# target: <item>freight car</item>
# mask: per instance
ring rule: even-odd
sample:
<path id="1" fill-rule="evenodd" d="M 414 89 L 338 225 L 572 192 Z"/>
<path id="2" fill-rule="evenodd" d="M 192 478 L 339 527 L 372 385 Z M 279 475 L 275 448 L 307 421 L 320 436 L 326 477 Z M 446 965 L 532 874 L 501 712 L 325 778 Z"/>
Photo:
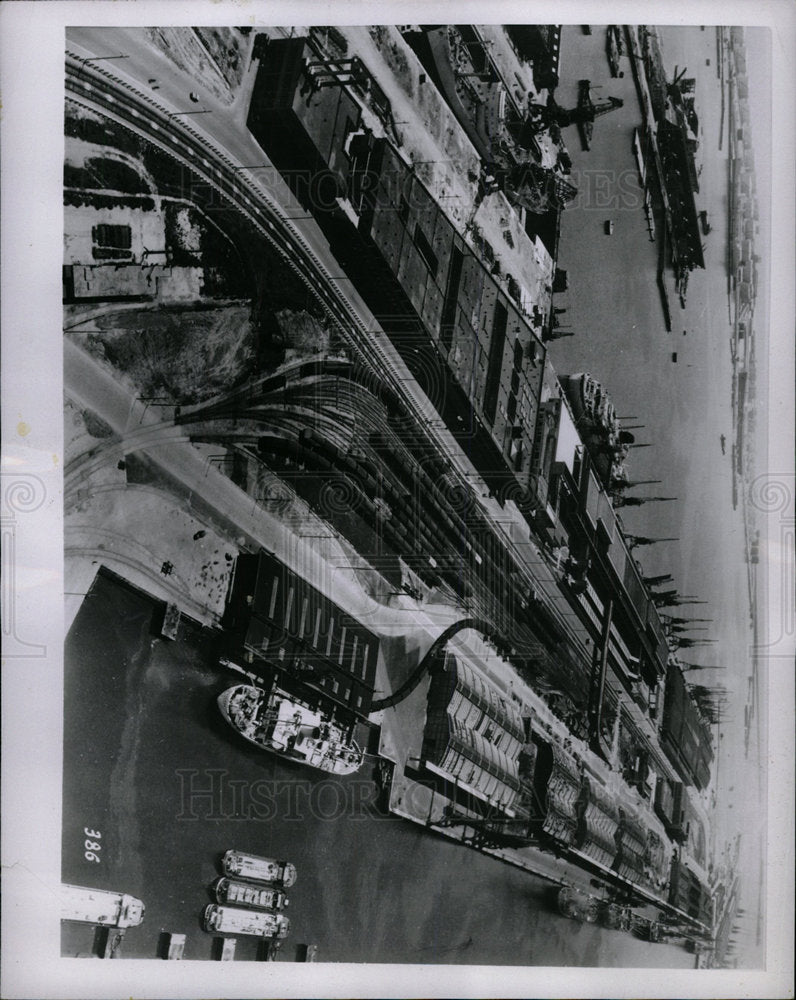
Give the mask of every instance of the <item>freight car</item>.
<path id="1" fill-rule="evenodd" d="M 259 66 L 248 115 L 248 127 L 300 201 L 323 230 L 334 256 L 445 422 L 499 498 L 527 489 L 546 350 L 538 334 L 491 271 L 462 238 L 391 141 L 375 135 L 364 123 L 361 107 L 351 91 L 372 92 L 373 83 L 359 60 L 343 74 L 339 69 L 320 72 L 306 38 L 273 40 Z"/>

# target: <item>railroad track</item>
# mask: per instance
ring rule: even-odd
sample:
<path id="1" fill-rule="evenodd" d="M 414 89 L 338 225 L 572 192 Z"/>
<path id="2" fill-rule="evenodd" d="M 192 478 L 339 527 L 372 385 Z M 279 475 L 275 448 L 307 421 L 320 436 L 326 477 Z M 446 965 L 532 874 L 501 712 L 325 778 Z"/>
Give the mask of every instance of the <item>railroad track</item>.
<path id="1" fill-rule="evenodd" d="M 278 251 L 294 272 L 319 300 L 329 319 L 349 346 L 354 356 L 401 396 L 430 448 L 446 462 L 466 492 L 487 493 L 486 484 L 481 484 L 452 436 L 441 428 L 440 418 L 407 370 L 376 321 L 365 322 L 339 282 L 322 261 L 272 195 L 241 169 L 240 165 L 207 134 L 182 119 L 178 121 L 167 109 L 133 84 L 67 50 L 66 85 L 67 95 L 79 104 L 105 116 L 166 153 L 198 177 L 242 215 L 268 244 Z M 548 607 L 576 655 L 588 661 L 589 649 L 553 600 Z M 515 550 L 505 524 L 482 505 L 483 516 L 510 551 Z M 527 585 L 538 587 L 540 582 L 525 569 L 521 555 L 513 555 Z"/>
<path id="2" fill-rule="evenodd" d="M 426 442 L 447 464 L 466 491 L 484 492 L 485 488 L 450 434 L 440 430 L 440 419 L 376 322 L 366 322 L 339 283 L 348 280 L 334 277 L 272 195 L 255 181 L 212 137 L 174 115 L 133 84 L 67 50 L 66 71 L 66 92 L 73 101 L 105 116 L 160 149 L 206 183 L 236 211 L 273 247 L 314 295 L 355 356 L 404 400 Z M 131 440 L 140 447 L 183 438 L 184 430 L 168 422 L 158 428 L 145 425 L 131 435 Z M 76 489 L 78 480 L 120 442 L 111 442 L 72 462 L 67 472 L 69 493 Z M 566 636 L 572 650 L 587 662 L 591 652 L 552 599 L 547 606 Z M 479 505 L 492 530 L 514 552 L 506 527 L 484 505 Z M 143 561 L 127 557 L 131 567 L 164 583 Z M 526 570 L 521 556 L 513 555 L 529 587 L 540 583 Z M 100 552 L 77 545 L 68 549 L 69 554 L 94 556 Z M 618 699 L 610 684 L 606 693 L 609 703 Z M 191 601 L 198 613 L 201 606 Z"/>

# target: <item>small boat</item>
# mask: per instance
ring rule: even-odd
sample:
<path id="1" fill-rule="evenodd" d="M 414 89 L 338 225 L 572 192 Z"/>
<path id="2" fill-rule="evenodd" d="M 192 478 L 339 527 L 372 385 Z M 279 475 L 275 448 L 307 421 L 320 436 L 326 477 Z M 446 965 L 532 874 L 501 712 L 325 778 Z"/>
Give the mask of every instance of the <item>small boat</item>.
<path id="1" fill-rule="evenodd" d="M 558 911 L 561 915 L 581 923 L 597 923 L 600 913 L 600 900 L 593 896 L 574 887 L 564 886 L 559 890 L 557 898 Z"/>
<path id="2" fill-rule="evenodd" d="M 141 900 L 125 893 L 66 884 L 61 885 L 61 919 L 119 928 L 137 927 L 144 919 L 145 907 Z"/>
<path id="3" fill-rule="evenodd" d="M 290 697 L 276 686 L 269 693 L 252 685 L 240 684 L 227 689 L 217 698 L 220 711 L 229 724 L 249 742 L 263 749 L 326 772 L 342 775 L 355 773 L 363 762 L 363 752 L 338 723 L 329 716 Z"/>
<path id="4" fill-rule="evenodd" d="M 234 880 L 223 875 L 215 881 L 213 891 L 218 903 L 274 911 L 280 911 L 289 905 L 289 901 L 284 892 L 273 886 L 260 886 Z"/>
<path id="5" fill-rule="evenodd" d="M 229 877 L 255 881 L 274 883 L 284 888 L 289 888 L 296 882 L 297 872 L 295 865 L 289 862 L 255 855 L 229 848 L 225 853 L 222 859 L 222 867 L 225 875 Z"/>
<path id="6" fill-rule="evenodd" d="M 290 927 L 289 919 L 281 914 L 259 912 L 214 904 L 208 904 L 204 911 L 204 929 L 209 932 L 229 933 L 263 937 L 285 938 L 288 934 Z"/>
<path id="7" fill-rule="evenodd" d="M 615 78 L 625 74 L 620 74 L 620 56 L 622 55 L 621 40 L 621 34 L 620 30 L 617 26 L 611 25 L 608 29 L 606 35 L 606 50 L 611 76 Z"/>

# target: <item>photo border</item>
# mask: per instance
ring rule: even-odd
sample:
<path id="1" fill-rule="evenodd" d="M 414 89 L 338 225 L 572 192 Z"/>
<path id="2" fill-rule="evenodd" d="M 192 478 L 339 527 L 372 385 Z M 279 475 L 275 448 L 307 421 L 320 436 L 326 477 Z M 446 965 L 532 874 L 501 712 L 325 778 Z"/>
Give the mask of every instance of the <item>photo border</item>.
<path id="1" fill-rule="evenodd" d="M 4 995 L 18 997 L 157 997 L 360 996 L 755 997 L 788 995 L 793 986 L 793 668 L 769 691 L 768 970 L 679 970 L 442 966 L 161 962 L 138 959 L 96 963 L 61 958 L 58 919 L 42 920 L 42 914 L 57 914 L 60 877 L 63 663 L 63 470 L 62 309 L 61 305 L 64 30 L 69 24 L 251 24 L 372 23 L 374 7 L 365 3 L 267 3 L 233 0 L 175 3 L 164 0 L 72 0 L 36 2 L 21 1 L 0 6 L 2 94 L 2 335 L 3 495 L 4 595 L 13 598 L 4 623 L 3 698 L 3 920 L 2 985 Z M 694 2 L 686 3 L 613 3 L 610 8 L 591 2 L 492 4 L 487 20 L 500 24 L 520 20 L 574 23 L 598 16 L 600 22 L 646 23 L 758 24 L 773 29 L 771 275 L 769 422 L 769 471 L 790 475 L 793 465 L 794 194 L 794 153 L 796 17 L 789 2 Z M 452 4 L 391 3 L 377 8 L 380 23 L 485 20 L 484 4 L 463 0 Z M 766 564 L 775 601 L 769 613 L 784 612 L 789 595 L 782 592 L 780 569 L 790 555 L 773 548 Z"/>

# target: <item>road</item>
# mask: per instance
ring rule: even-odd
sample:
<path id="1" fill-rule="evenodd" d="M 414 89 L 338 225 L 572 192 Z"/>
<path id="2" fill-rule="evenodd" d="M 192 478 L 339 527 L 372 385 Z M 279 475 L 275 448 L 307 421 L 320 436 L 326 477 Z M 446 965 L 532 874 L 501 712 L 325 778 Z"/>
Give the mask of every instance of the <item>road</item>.
<path id="1" fill-rule="evenodd" d="M 574 652 L 589 661 L 588 633 L 570 609 L 554 575 L 529 537 L 527 527 L 519 515 L 490 499 L 488 489 L 457 442 L 442 424 L 436 411 L 411 376 L 396 349 L 380 331 L 378 323 L 345 278 L 315 222 L 304 215 L 293 196 L 245 127 L 246 97 L 253 82 L 252 73 L 232 109 L 222 106 L 208 93 L 199 91 L 200 107 L 212 111 L 212 131 L 205 127 L 205 115 L 190 119 L 188 126 L 196 138 L 185 137 L 186 119 L 168 117 L 186 105 L 185 88 L 196 90 L 195 83 L 144 42 L 142 33 L 124 29 L 69 29 L 68 47 L 83 59 L 115 52 L 128 53 L 128 59 L 82 67 L 84 75 L 102 66 L 102 82 L 115 93 L 116 113 L 122 113 L 122 101 L 131 107 L 123 120 L 160 146 L 165 136 L 147 125 L 147 116 L 157 106 L 160 118 L 169 121 L 169 132 L 194 146 L 198 139 L 204 146 L 201 157 L 188 164 L 214 186 L 224 181 L 223 192 L 234 197 L 236 206 L 269 240 L 277 242 L 327 308 L 356 351 L 403 397 L 431 444 L 453 466 L 468 494 L 471 490 L 482 511 L 526 573 L 528 584 L 544 594 L 549 608 L 569 638 Z M 160 84 L 156 99 L 145 93 L 146 81 L 155 76 Z M 91 104 L 96 95 L 81 89 L 80 101 Z M 260 165 L 259 169 L 247 170 L 245 183 L 237 172 L 246 166 Z M 125 81 L 123 89 L 114 79 Z M 248 185 L 241 198 L 242 184 Z"/>
<path id="2" fill-rule="evenodd" d="M 375 806 L 376 790 L 367 769 L 355 776 L 335 780 L 261 754 L 237 737 L 216 712 L 215 696 L 236 678 L 218 671 L 211 633 L 184 620 L 176 643 L 156 638 L 157 601 L 101 573 L 73 624 L 65 650 L 65 720 L 63 875 L 64 881 L 126 891 L 140 897 L 147 907 L 144 923 L 126 934 L 123 957 L 155 957 L 161 932 L 187 933 L 185 959 L 211 959 L 212 938 L 198 924 L 222 852 L 231 847 L 292 860 L 299 869 L 288 912 L 293 926 L 281 957 L 292 960 L 296 944 L 318 943 L 322 961 L 600 966 L 690 966 L 693 960 L 682 948 L 647 944 L 626 934 L 573 923 L 553 913 L 548 883 L 383 813 Z M 93 929 L 67 923 L 62 940 L 65 954 L 89 952 Z M 100 832 L 99 863 L 84 858 L 85 830 Z M 236 959 L 255 959 L 257 941 L 238 937 Z"/>
<path id="3" fill-rule="evenodd" d="M 461 478 L 480 493 L 479 480 L 459 447 L 439 424 L 435 411 L 409 378 L 398 355 L 386 339 L 372 334 L 376 324 L 346 281 L 336 276 L 340 270 L 312 219 L 290 217 L 291 195 L 271 170 L 246 129 L 244 96 L 231 109 L 218 105 L 210 95 L 200 92 L 200 107 L 213 115 L 212 135 L 203 129 L 204 114 L 191 120 L 189 131 L 183 116 L 172 117 L 183 107 L 187 78 L 131 32 L 121 29 L 99 34 L 91 29 L 76 29 L 70 32 L 70 46 L 83 53 L 107 54 L 112 41 L 127 52 L 130 58 L 113 64 L 111 75 L 122 81 L 114 83 L 105 71 L 100 75 L 95 65 L 82 66 L 83 83 L 90 75 L 95 93 L 83 89 L 81 100 L 108 109 L 138 131 L 172 151 L 226 195 L 269 238 L 291 254 L 306 280 L 319 292 L 336 320 L 354 329 L 356 347 L 406 397 L 437 448 L 453 462 Z M 170 421 L 149 414 L 135 422 L 136 405 L 116 387 L 86 375 L 87 359 L 73 345 L 67 345 L 66 387 L 123 435 L 125 448 L 143 448 L 191 493 L 196 491 L 211 503 L 219 516 L 230 518 L 251 545 L 274 544 L 271 530 L 264 530 L 264 514 L 244 505 L 241 491 L 215 470 L 209 470 Z M 557 616 L 586 662 L 590 662 L 587 631 L 566 604 L 555 576 L 529 538 L 525 524 L 484 497 L 480 504 L 495 528 L 504 537 L 524 568 L 529 581 Z M 157 99 L 161 109 L 153 114 L 151 97 L 143 95 L 144 81 L 154 74 L 160 83 Z M 239 182 L 239 169 L 259 162 L 265 166 L 247 182 Z M 91 466 L 82 463 L 66 472 L 77 482 Z M 103 461 L 99 451 L 86 459 L 89 464 Z M 105 78 L 102 98 L 95 91 L 99 78 Z M 154 133 L 167 129 L 169 138 Z M 408 616 L 400 615 L 404 625 Z"/>
<path id="4" fill-rule="evenodd" d="M 379 326 L 347 282 L 334 277 L 340 270 L 313 220 L 296 216 L 293 198 L 245 127 L 245 99 L 251 84 L 251 74 L 232 110 L 219 105 L 212 95 L 200 92 L 202 109 L 209 108 L 214 122 L 211 136 L 192 118 L 187 136 L 185 118 L 170 118 L 169 101 L 174 109 L 183 108 L 186 81 L 180 71 L 144 42 L 142 33 L 125 30 L 74 29 L 69 40 L 72 49 L 84 60 L 89 52 L 98 57 L 113 52 L 127 53 L 128 59 L 102 63 L 102 75 L 97 77 L 90 92 L 78 86 L 99 64 L 74 66 L 75 87 L 81 102 L 96 102 L 98 89 L 106 89 L 113 98 L 111 114 L 123 114 L 125 123 L 161 146 L 167 132 L 173 135 L 166 148 L 184 158 L 191 148 L 198 150 L 190 165 L 215 185 L 272 241 L 278 240 L 316 292 L 320 292 L 335 319 L 354 334 L 354 347 L 405 399 L 438 452 L 453 465 L 468 492 L 473 492 L 488 522 L 512 552 L 527 581 L 542 598 L 568 638 L 570 657 L 588 664 L 592 657 L 590 636 L 558 585 L 558 578 L 530 538 L 527 526 L 517 512 L 490 499 L 487 490 L 460 447 L 440 422 L 435 410 L 410 376 L 393 345 L 383 336 L 371 335 Z M 242 193 L 236 168 L 260 163 L 264 169 L 252 172 L 248 190 Z M 615 708 L 622 687 L 619 679 L 608 679 L 607 704 Z M 159 83 L 157 100 L 143 93 L 144 81 L 156 77 Z M 159 108 L 154 128 L 147 118 L 153 105 Z M 100 109 L 108 113 L 107 101 Z M 114 79 L 124 79 L 123 88 Z"/>

